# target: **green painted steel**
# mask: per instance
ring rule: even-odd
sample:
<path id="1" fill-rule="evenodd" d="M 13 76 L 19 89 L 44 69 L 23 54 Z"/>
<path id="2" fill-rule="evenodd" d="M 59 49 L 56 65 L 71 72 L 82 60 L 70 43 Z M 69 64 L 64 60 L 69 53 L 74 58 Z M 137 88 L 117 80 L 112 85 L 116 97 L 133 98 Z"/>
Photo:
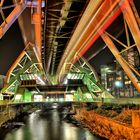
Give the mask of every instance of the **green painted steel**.
<path id="1" fill-rule="evenodd" d="M 81 75 L 79 74 L 84 74 L 84 77 L 83 75 L 82 80 L 84 84 L 84 86 L 77 90 L 74 96 L 75 100 L 77 101 L 88 102 L 86 101 L 92 102 L 96 100 L 100 100 L 94 95 L 97 94 L 99 95 L 105 92 L 107 92 L 103 85 L 101 84 L 97 75 L 95 71 L 86 60 L 82 56 L 82 59 L 81 57 L 75 65 L 73 65 L 73 67 L 71 69 L 71 78 L 76 77 L 76 74 L 79 75 L 77 74 Z M 72 73 L 74 75 L 75 72 L 75 76 L 73 76 L 72 77 Z M 78 75 L 77 78 L 75 79 L 79 79 Z"/>
<path id="2" fill-rule="evenodd" d="M 23 95 L 23 101 L 26 102 L 31 102 L 32 100 L 32 93 L 27 89 L 25 89 L 25 91 Z"/>
<path id="3" fill-rule="evenodd" d="M 94 76 L 94 74 L 91 74 L 90 76 L 91 70 L 90 72 L 85 69 L 82 67 L 77 65 L 76 67 L 78 68 L 80 72 L 85 74 L 84 78 L 83 79 L 84 84 L 87 85 L 88 88 L 90 92 L 101 92 L 105 91 L 105 88 L 101 85 L 99 81 L 98 82 Z"/>
<path id="4" fill-rule="evenodd" d="M 19 75 L 25 72 L 32 64 L 33 63 L 29 61 L 24 68 L 17 73 L 16 76 L 12 77 L 12 78 L 9 83 L 7 83 L 4 87 L 0 92 L 0 93 L 4 93 L 9 87 L 10 89 L 10 85 L 11 87 L 13 83 L 17 81 L 19 81 Z M 16 86 L 16 88 L 17 88 L 17 87 Z"/>

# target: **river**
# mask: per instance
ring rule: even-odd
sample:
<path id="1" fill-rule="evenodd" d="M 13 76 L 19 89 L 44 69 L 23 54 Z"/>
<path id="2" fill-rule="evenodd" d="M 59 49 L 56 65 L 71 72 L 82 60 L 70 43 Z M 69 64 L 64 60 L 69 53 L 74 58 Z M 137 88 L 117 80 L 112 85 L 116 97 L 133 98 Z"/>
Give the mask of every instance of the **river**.
<path id="1" fill-rule="evenodd" d="M 9 131 L 3 138 L 1 137 L 0 139 L 3 140 L 103 140 L 103 138 L 100 138 L 91 134 L 88 130 L 79 126 L 79 127 L 71 123 L 64 119 L 64 117 L 66 116 L 56 109 L 47 111 L 42 115 L 41 116 L 39 111 L 33 113 L 29 115 L 29 116 L 26 120 L 25 124 L 18 128 L 15 128 Z"/>

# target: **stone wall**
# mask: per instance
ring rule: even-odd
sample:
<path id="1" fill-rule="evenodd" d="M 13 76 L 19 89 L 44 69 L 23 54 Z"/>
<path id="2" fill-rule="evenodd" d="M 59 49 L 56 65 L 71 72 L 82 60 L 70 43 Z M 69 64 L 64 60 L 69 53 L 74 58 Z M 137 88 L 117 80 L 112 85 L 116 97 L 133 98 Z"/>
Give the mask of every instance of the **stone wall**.
<path id="1" fill-rule="evenodd" d="M 16 115 L 16 112 L 13 108 L 7 107 L 2 111 L 0 113 L 0 127 L 9 120 L 10 120 L 14 119 Z"/>

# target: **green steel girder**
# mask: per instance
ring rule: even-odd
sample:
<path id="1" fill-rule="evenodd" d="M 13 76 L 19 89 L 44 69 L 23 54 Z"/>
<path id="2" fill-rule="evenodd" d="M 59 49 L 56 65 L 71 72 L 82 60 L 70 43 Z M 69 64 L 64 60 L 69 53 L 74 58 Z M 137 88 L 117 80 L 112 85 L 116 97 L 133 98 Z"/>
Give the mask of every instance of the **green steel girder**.
<path id="1" fill-rule="evenodd" d="M 106 91 L 104 87 L 101 85 L 99 81 L 98 82 L 94 76 L 89 74 L 85 69 L 79 66 L 75 66 L 83 73 L 85 73 L 85 76 L 83 80 L 84 82 L 87 86 L 88 87 L 90 92 L 93 92 L 93 88 L 95 91 L 100 90 L 102 92 Z"/>
<path id="2" fill-rule="evenodd" d="M 88 62 L 85 58 L 81 57 L 75 65 L 74 64 L 71 70 L 72 70 L 74 69 L 77 73 L 77 69 L 79 72 L 86 74 L 85 75 L 83 79 L 83 81 L 87 86 L 90 92 L 98 91 L 103 92 L 107 90 L 101 85 L 101 83 L 99 81 L 98 75 L 97 75 L 95 70 L 94 69 Z"/>
<path id="3" fill-rule="evenodd" d="M 13 70 L 10 74 L 8 82 L 9 80 L 10 82 L 12 78 L 16 76 L 17 72 L 18 74 L 20 70 L 21 71 L 26 65 L 30 60 L 26 54 L 25 54 L 20 61 Z"/>
<path id="4" fill-rule="evenodd" d="M 4 93 L 16 80 L 19 80 L 19 76 L 20 74 L 25 72 L 33 63 L 30 61 L 29 61 L 22 70 L 19 71 L 15 76 L 11 78 L 10 82 L 6 84 L 2 90 L 1 89 L 0 93 Z"/>

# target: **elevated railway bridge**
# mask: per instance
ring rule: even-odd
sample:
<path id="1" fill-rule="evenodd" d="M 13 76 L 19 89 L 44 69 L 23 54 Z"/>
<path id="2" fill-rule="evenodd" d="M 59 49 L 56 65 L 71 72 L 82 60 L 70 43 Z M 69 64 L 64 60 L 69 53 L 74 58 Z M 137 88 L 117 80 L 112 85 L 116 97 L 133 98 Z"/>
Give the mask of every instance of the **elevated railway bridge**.
<path id="1" fill-rule="evenodd" d="M 119 139 L 126 137 L 126 133 L 131 140 L 139 139 L 139 135 L 135 135 L 140 129 L 139 105 L 140 95 L 140 0 L 1 0 L 0 3 L 0 100 L 1 112 L 6 113 L 7 107 L 18 106 L 24 107 L 31 106 L 54 106 L 56 107 L 60 105 L 77 105 L 89 108 L 95 109 L 95 112 L 87 112 L 87 110 L 78 110 L 78 119 L 84 118 L 84 120 L 93 131 L 101 131 L 100 127 L 111 136 L 112 140 L 115 137 Z M 128 117 L 128 120 L 136 120 L 128 127 L 123 127 L 120 123 L 116 126 L 116 122 L 104 117 L 113 116 L 120 113 L 117 108 L 120 104 L 122 113 L 128 107 L 129 111 L 127 110 L 124 116 Z M 98 133 L 107 138 L 109 137 L 104 133 L 100 132 Z M 83 111 L 90 118 L 88 121 L 84 115 Z M 115 112 L 112 116 L 110 114 L 115 106 Z M 136 133 L 133 133 L 132 125 L 135 129 Z M 101 122 L 105 125 L 103 125 L 95 122 Z M 112 128 L 113 133 L 112 135 L 110 127 Z M 97 115 L 105 116 L 102 118 Z M 108 111 L 104 111 L 105 107 Z M 95 128 L 95 124 L 99 127 Z M 120 134 L 116 132 L 123 132 Z M 106 112 L 106 115 L 102 113 Z M 91 118 L 97 118 L 94 120 Z M 111 110 L 109 109 L 111 105 Z"/>

